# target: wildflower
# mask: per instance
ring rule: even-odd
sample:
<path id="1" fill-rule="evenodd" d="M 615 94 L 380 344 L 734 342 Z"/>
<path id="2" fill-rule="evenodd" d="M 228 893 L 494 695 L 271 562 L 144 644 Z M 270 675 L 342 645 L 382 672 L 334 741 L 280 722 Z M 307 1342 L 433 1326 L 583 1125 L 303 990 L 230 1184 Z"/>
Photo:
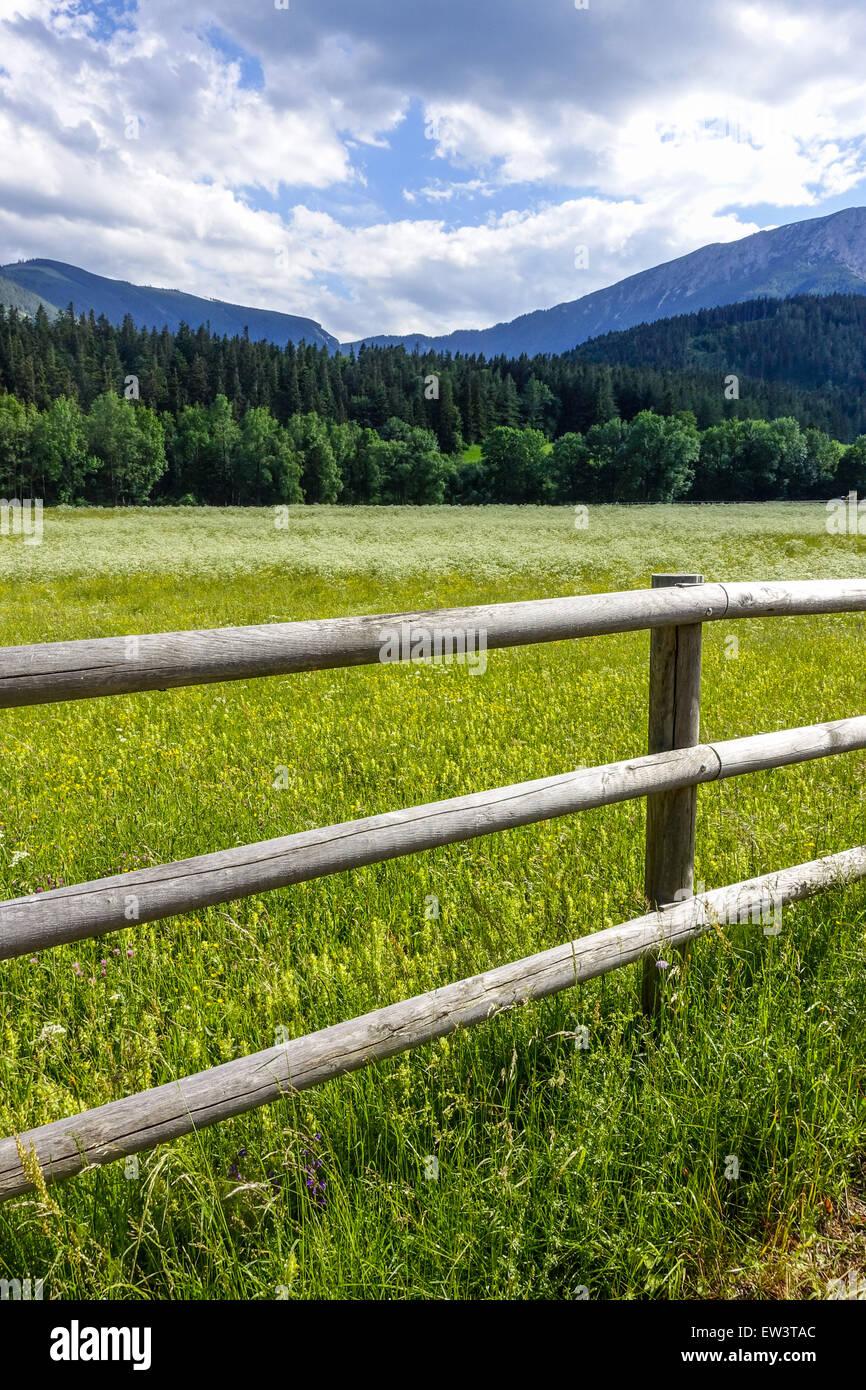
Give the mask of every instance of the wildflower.
<path id="1" fill-rule="evenodd" d="M 43 1027 L 39 1037 L 40 1042 L 48 1041 L 66 1034 L 66 1028 L 58 1024 L 48 1024 Z"/>
<path id="2" fill-rule="evenodd" d="M 325 1208 L 327 1204 L 326 1187 L 326 1179 L 320 1175 L 324 1163 L 312 1150 L 305 1148 L 302 1152 L 302 1157 L 305 1161 L 303 1168 L 305 1176 L 305 1184 L 311 1197 L 319 1207 Z M 315 1133 L 311 1142 L 321 1142 L 323 1136 L 319 1133 Z"/>
<path id="3" fill-rule="evenodd" d="M 657 969 L 662 970 L 669 968 L 670 962 L 661 959 L 656 962 Z"/>

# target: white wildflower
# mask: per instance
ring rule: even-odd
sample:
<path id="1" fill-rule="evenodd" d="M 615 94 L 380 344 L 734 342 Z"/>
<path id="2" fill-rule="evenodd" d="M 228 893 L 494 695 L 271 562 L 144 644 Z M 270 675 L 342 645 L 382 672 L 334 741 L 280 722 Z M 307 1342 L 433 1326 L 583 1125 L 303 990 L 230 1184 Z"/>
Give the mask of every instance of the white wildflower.
<path id="1" fill-rule="evenodd" d="M 40 1042 L 50 1041 L 55 1038 L 65 1035 L 67 1030 L 62 1025 L 50 1023 L 44 1026 L 39 1037 Z"/>

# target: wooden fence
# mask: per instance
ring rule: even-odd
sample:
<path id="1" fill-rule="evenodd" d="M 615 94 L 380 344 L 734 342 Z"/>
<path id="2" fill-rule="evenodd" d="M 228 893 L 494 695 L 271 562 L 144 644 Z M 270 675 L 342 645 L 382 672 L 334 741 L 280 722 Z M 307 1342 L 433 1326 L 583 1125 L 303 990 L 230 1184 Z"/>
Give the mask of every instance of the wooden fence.
<path id="1" fill-rule="evenodd" d="M 648 1013 L 658 1009 L 658 951 L 681 950 L 716 923 L 736 922 L 866 875 L 866 845 L 693 897 L 696 788 L 703 783 L 866 748 L 866 716 L 714 743 L 699 742 L 701 639 L 704 622 L 742 618 L 866 611 L 866 580 L 749 584 L 704 584 L 700 575 L 655 575 L 651 590 L 417 613 L 0 648 L 0 708 L 385 661 L 386 635 L 399 625 L 411 632 L 479 633 L 492 648 L 650 628 L 649 752 L 646 756 L 400 810 L 0 903 L 0 958 L 4 959 L 427 849 L 634 798 L 647 797 L 646 896 L 651 911 L 645 916 L 246 1057 L 0 1141 L 0 1202 L 33 1189 L 37 1164 L 49 1182 L 119 1159 L 492 1017 L 495 1013 L 644 958 L 642 1005 Z"/>

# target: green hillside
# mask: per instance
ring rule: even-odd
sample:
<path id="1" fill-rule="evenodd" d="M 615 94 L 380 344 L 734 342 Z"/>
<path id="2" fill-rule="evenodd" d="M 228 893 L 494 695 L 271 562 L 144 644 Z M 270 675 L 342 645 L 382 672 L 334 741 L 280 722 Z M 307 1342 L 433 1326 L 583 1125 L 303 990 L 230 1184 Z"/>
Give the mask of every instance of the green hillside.
<path id="1" fill-rule="evenodd" d="M 567 354 L 571 359 L 629 367 L 654 367 L 675 371 L 731 373 L 827 394 L 850 403 L 866 389 L 866 296 L 859 294 L 833 294 L 824 296 L 799 295 L 786 299 L 759 299 L 665 319 L 594 338 Z"/>
<path id="2" fill-rule="evenodd" d="M 0 276 L 0 303 L 8 307 L 14 307 L 20 312 L 32 317 L 41 305 L 52 320 L 58 312 L 57 306 L 34 291 L 19 285 L 7 277 Z"/>

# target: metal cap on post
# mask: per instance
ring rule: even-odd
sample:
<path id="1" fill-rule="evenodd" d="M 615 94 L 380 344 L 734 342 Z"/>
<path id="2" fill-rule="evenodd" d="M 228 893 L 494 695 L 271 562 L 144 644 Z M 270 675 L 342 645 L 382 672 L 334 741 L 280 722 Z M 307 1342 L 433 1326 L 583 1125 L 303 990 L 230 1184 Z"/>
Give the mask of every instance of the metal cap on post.
<path id="1" fill-rule="evenodd" d="M 653 753 L 694 746 L 700 742 L 700 706 L 702 623 L 657 628 L 651 632 L 650 657 L 648 752 Z M 693 894 L 697 787 L 686 788 L 647 797 L 645 876 L 645 894 L 651 908 L 659 908 Z M 657 1012 L 660 1002 L 659 955 L 645 957 L 642 986 L 642 1008 L 647 1015 Z M 653 574 L 652 588 L 702 584 L 704 576 L 697 574 Z M 688 951 L 679 952 L 683 965 Z"/>

